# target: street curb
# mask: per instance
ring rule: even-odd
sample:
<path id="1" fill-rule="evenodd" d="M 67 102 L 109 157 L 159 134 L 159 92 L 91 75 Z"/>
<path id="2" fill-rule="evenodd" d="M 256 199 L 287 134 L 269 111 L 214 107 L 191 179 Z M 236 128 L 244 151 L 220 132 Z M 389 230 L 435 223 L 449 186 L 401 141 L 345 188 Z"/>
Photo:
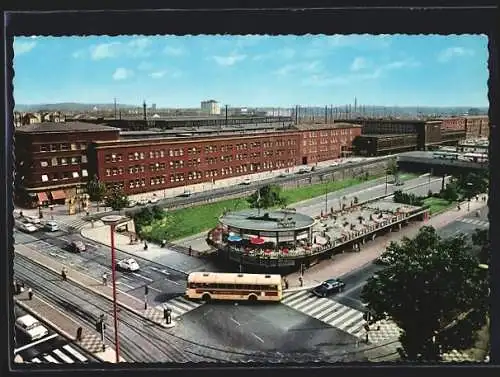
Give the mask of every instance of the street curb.
<path id="1" fill-rule="evenodd" d="M 161 323 L 159 323 L 147 317 L 141 312 L 122 303 L 117 299 L 117 305 L 155 324 L 165 328 L 169 328 L 174 326 L 167 327 L 168 325 Z M 92 291 L 94 293 L 108 300 L 109 301 L 113 302 L 113 298 L 108 295 L 98 291 L 91 287 L 86 286 L 68 274 L 67 279 L 71 281 L 86 290 Z M 57 274 L 60 273 L 52 267 L 43 265 L 43 264 L 36 260 L 31 259 L 33 262 L 46 268 L 52 271 Z M 125 292 L 121 291 L 117 289 L 117 294 L 130 296 L 135 300 L 139 301 L 138 299 L 132 296 Z M 98 280 L 88 275 L 78 271 L 80 273 L 97 282 L 99 282 Z"/>
<path id="2" fill-rule="evenodd" d="M 65 331 L 61 329 L 58 325 L 54 324 L 51 320 L 42 316 L 36 311 L 27 306 L 23 301 L 16 298 L 14 298 L 14 302 L 18 305 L 24 310 L 35 317 L 42 322 L 48 324 L 54 331 L 73 343 L 71 344 L 81 349 L 86 353 L 89 353 L 98 359 L 105 363 L 114 362 L 106 360 L 99 356 L 95 353 L 89 351 L 83 347 L 76 341 L 76 337 L 71 335 Z M 65 315 L 65 314 L 56 308 L 52 305 L 38 297 L 39 300 L 44 301 L 46 305 L 53 307 L 56 310 L 60 312 Z M 69 318 L 73 321 L 75 320 Z"/>
<path id="3" fill-rule="evenodd" d="M 161 264 L 145 258 L 140 256 L 138 256 L 130 252 L 125 251 L 115 246 L 115 249 L 118 250 L 123 253 L 131 256 L 145 260 L 152 263 Z M 83 238 L 97 243 L 102 245 L 103 246 L 110 248 L 110 246 L 103 242 L 98 240 L 96 240 L 87 236 L 82 233 L 84 229 L 80 230 L 80 234 Z M 183 271 L 176 268 L 170 267 L 171 266 L 161 265 L 168 268 L 172 270 L 185 275 L 189 275 L 189 272 Z M 174 250 L 172 251 L 176 252 L 178 251 Z"/>

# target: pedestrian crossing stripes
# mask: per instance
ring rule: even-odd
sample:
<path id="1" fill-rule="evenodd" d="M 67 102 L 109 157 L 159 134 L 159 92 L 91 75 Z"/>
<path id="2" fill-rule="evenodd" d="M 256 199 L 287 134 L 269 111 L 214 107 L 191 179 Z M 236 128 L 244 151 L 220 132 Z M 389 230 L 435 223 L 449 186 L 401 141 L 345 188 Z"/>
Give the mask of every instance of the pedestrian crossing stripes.
<path id="1" fill-rule="evenodd" d="M 163 309 L 166 308 L 172 309 L 171 310 L 172 319 L 175 319 L 193 310 L 194 310 L 203 305 L 203 302 L 198 302 L 190 301 L 179 295 L 179 297 L 169 300 L 162 304 L 155 307 L 163 313 Z"/>
<path id="2" fill-rule="evenodd" d="M 26 361 L 33 363 L 46 363 L 63 364 L 84 363 L 90 361 L 84 355 L 74 348 L 67 344 L 62 347 L 50 351 Z"/>
<path id="3" fill-rule="evenodd" d="M 482 220 L 470 218 L 463 218 L 458 220 L 461 222 L 471 224 L 483 227 L 489 227 L 489 221 Z"/>
<path id="4" fill-rule="evenodd" d="M 68 230 L 73 230 L 77 231 L 82 229 L 87 223 L 87 221 L 83 219 L 79 218 L 80 219 L 76 219 L 69 221 L 59 221 L 60 223 L 61 228 Z"/>
<path id="5" fill-rule="evenodd" d="M 331 326 L 339 329 L 358 338 L 362 338 L 366 337 L 366 331 L 364 328 L 365 322 L 363 318 L 363 313 L 357 310 L 339 303 L 328 298 L 318 298 L 306 290 L 288 293 L 285 293 L 281 302 L 285 305 Z M 393 339 L 398 337 L 400 333 L 399 327 L 389 321 L 381 321 L 372 327 L 369 333 L 369 341 L 372 343 L 379 343 L 389 339 Z"/>

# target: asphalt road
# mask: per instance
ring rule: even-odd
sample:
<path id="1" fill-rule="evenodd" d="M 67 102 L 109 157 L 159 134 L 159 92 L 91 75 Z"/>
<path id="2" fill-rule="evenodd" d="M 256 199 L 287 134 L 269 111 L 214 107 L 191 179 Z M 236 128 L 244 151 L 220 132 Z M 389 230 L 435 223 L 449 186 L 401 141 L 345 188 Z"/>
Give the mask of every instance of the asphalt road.
<path id="1" fill-rule="evenodd" d="M 122 355 L 127 361 L 146 362 L 230 361 L 244 360 L 250 355 L 244 351 L 239 352 L 231 346 L 225 349 L 205 346 L 197 343 L 197 338 L 184 338 L 174 335 L 170 331 L 153 324 L 138 316 L 123 309 L 119 312 L 120 320 L 119 331 Z M 114 336 L 111 318 L 112 308 L 111 302 L 70 281 L 62 282 L 57 274 L 36 264 L 28 259 L 17 254 L 15 266 L 15 274 L 35 290 L 33 291 L 83 325 L 85 331 L 95 331 L 95 323 L 100 314 L 104 313 L 107 317 L 105 336 L 109 344 L 113 344 Z"/>
<path id="2" fill-rule="evenodd" d="M 374 274 L 385 267 L 374 264 L 370 264 L 362 268 L 352 272 L 342 277 L 346 284 L 346 288 L 343 292 L 331 298 L 340 303 L 361 311 L 365 310 L 360 300 L 361 291 L 367 280 Z M 476 228 L 486 229 L 489 225 L 488 220 L 488 208 L 484 207 L 480 212 L 481 216 L 478 218 L 472 213 L 458 220 L 453 222 L 438 230 L 438 234 L 443 238 L 452 237 L 462 234 L 468 235 L 470 240 L 470 236 Z M 471 246 L 471 250 L 475 253 L 480 250 Z"/>
<path id="3" fill-rule="evenodd" d="M 23 333 L 15 327 L 16 345 L 16 349 L 22 349 L 17 354 L 22 357 L 24 362 L 36 362 L 36 360 L 43 362 L 50 362 L 54 360 L 62 364 L 67 363 L 98 362 L 101 361 L 92 355 L 86 352 L 81 348 L 54 331 L 49 326 L 45 324 L 49 331 L 49 335 L 39 340 L 33 342 Z M 15 305 L 14 311 L 16 319 L 17 318 L 28 313 Z"/>
<path id="4" fill-rule="evenodd" d="M 15 242 L 34 249 L 43 254 L 62 262 L 68 263 L 82 272 L 95 278 L 101 280 L 104 273 L 108 273 L 108 280 L 111 280 L 111 258 L 109 249 L 101 244 L 91 243 L 87 240 L 84 240 L 87 246 L 87 250 L 80 253 L 73 253 L 66 249 L 69 241 L 82 238 L 78 235 L 68 235 L 63 232 L 46 233 L 41 231 L 29 235 L 15 231 Z M 151 304 L 157 305 L 185 292 L 186 284 L 186 274 L 171 269 L 166 266 L 155 263 L 145 259 L 135 257 L 141 269 L 137 272 L 129 272 L 117 271 L 117 283 L 120 290 L 128 293 L 140 299 L 144 299 L 145 288 L 146 284 L 149 289 L 148 299 Z M 130 255 L 117 251 L 117 261 L 131 256 Z"/>
<path id="5" fill-rule="evenodd" d="M 357 353 L 355 337 L 328 325 L 279 303 L 262 303 L 256 304 L 224 302 L 214 302 L 202 306 L 195 311 L 190 312 L 182 317 L 182 327 L 176 328 L 178 334 L 194 339 L 210 339 L 210 343 L 215 346 L 229 345 L 262 355 L 272 354 L 274 361 L 304 361 L 308 360 L 325 361 L 346 361 L 344 354 L 352 351 L 357 354 L 349 356 L 354 360 L 362 361 L 362 353 Z"/>

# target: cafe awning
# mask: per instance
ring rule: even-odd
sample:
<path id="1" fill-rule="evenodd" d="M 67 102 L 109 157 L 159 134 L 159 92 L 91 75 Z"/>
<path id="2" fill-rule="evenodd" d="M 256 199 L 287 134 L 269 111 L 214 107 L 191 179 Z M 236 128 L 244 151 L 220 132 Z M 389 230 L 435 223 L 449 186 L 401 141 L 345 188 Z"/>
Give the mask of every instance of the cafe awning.
<path id="1" fill-rule="evenodd" d="M 48 197 L 46 193 L 44 192 L 40 192 L 36 194 L 38 195 L 37 196 L 40 203 L 42 203 L 48 201 Z"/>
<path id="2" fill-rule="evenodd" d="M 66 196 L 63 190 L 54 190 L 56 191 L 52 191 L 51 194 L 53 200 L 61 200 L 66 198 Z"/>

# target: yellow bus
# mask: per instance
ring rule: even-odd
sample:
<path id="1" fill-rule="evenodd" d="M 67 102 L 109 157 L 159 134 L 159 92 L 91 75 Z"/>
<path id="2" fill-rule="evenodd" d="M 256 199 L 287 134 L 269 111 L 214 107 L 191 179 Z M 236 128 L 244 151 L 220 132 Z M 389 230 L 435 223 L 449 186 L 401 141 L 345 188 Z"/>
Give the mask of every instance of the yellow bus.
<path id="1" fill-rule="evenodd" d="M 190 299 L 200 299 L 206 302 L 213 300 L 237 300 L 260 301 L 280 301 L 282 297 L 281 275 L 258 274 L 228 273 L 194 272 L 189 274 L 187 282 L 186 297 Z"/>

